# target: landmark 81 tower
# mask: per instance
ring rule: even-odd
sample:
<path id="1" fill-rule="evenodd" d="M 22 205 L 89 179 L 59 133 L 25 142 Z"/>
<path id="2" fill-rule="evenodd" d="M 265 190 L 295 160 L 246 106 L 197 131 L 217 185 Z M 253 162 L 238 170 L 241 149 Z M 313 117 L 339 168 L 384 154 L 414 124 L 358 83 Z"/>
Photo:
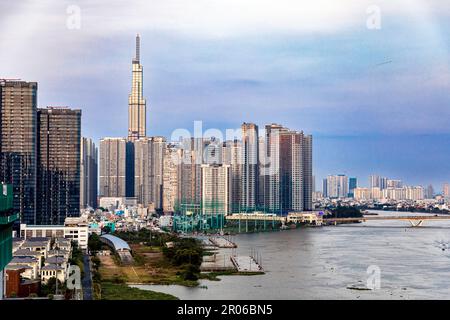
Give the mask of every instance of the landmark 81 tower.
<path id="1" fill-rule="evenodd" d="M 140 62 L 140 38 L 138 34 L 136 37 L 136 55 L 132 62 L 132 89 L 129 98 L 128 140 L 133 141 L 146 136 L 146 101 L 143 96 L 143 68 Z"/>

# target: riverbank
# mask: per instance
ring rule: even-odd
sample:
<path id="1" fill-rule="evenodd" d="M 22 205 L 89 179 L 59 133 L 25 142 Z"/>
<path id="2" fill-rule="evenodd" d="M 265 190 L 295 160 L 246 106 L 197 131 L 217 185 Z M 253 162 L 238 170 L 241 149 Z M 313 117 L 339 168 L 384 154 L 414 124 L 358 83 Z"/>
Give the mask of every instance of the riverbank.
<path id="1" fill-rule="evenodd" d="M 121 284 L 116 284 L 108 282 L 102 282 L 101 289 L 101 300 L 178 300 L 178 298 L 170 294 L 162 293 L 149 290 L 143 290 L 136 288 L 131 287 L 127 285 Z"/>
<path id="2" fill-rule="evenodd" d="M 185 270 L 185 266 L 176 266 L 170 263 L 170 261 L 164 257 L 161 247 L 156 247 L 137 244 L 130 244 L 133 253 L 134 263 L 127 265 L 122 264 L 114 255 L 104 256 L 100 256 L 100 266 L 99 271 L 102 281 L 105 282 L 120 284 L 162 284 L 160 285 L 177 284 L 187 286 L 195 286 L 199 283 L 195 280 L 189 280 L 183 279 L 182 275 Z"/>

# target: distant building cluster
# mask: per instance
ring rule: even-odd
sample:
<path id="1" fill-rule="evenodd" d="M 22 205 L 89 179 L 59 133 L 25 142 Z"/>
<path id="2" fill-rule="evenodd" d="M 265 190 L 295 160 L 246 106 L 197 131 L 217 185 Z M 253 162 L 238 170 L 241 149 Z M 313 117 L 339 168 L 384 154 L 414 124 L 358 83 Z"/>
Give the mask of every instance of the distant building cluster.
<path id="1" fill-rule="evenodd" d="M 99 198 L 136 198 L 137 204 L 163 214 L 181 213 L 188 214 L 200 213 L 209 215 L 259 211 L 281 214 L 286 214 L 291 211 L 312 210 L 312 137 L 301 132 L 294 131 L 277 124 L 266 125 L 264 135 L 260 136 L 258 126 L 252 123 L 242 123 L 240 136 L 221 140 L 216 137 L 182 137 L 177 141 L 168 141 L 163 137 L 146 137 L 146 101 L 143 97 L 143 68 L 140 63 L 140 40 L 139 35 L 136 39 L 136 55 L 132 62 L 133 72 L 131 92 L 129 96 L 129 110 L 128 137 L 104 137 L 100 142 L 99 173 Z"/>
<path id="2" fill-rule="evenodd" d="M 370 175 L 368 181 L 368 186 L 364 187 L 358 186 L 358 182 L 357 178 L 347 176 L 343 174 L 337 175 L 330 175 L 323 179 L 322 192 L 318 191 L 313 192 L 314 199 L 317 200 L 325 198 L 334 199 L 344 199 L 349 198 L 358 201 L 418 201 L 426 199 L 433 199 L 437 195 L 432 185 L 427 187 L 419 186 L 412 186 L 404 185 L 402 180 L 388 178 L 377 175 Z M 449 184 L 444 183 L 441 197 L 445 200 L 450 199 L 449 192 Z"/>

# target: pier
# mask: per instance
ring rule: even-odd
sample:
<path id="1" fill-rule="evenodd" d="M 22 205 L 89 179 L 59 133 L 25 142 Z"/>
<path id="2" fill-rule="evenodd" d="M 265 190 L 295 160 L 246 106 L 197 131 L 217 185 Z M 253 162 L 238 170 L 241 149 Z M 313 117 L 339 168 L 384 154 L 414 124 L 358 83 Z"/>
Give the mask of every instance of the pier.
<path id="1" fill-rule="evenodd" d="M 222 237 L 217 236 L 215 237 L 210 237 L 209 240 L 213 245 L 219 248 L 237 248 L 237 245 L 229 239 Z"/>
<path id="2" fill-rule="evenodd" d="M 232 271 L 236 271 L 236 269 L 230 258 L 230 254 L 224 253 L 216 253 L 210 256 L 205 256 L 203 257 L 203 261 L 199 269 L 203 272 L 211 272 Z"/>
<path id="3" fill-rule="evenodd" d="M 231 260 L 237 271 L 245 273 L 246 272 L 263 272 L 263 269 L 261 265 L 256 261 L 254 257 L 250 256 L 231 256 Z"/>

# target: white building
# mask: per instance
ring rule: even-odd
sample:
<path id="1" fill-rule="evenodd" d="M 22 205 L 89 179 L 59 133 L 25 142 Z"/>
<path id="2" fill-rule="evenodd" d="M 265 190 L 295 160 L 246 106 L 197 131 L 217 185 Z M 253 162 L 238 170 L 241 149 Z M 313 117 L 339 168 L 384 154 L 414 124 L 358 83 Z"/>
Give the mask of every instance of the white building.
<path id="1" fill-rule="evenodd" d="M 44 237 L 51 238 L 64 238 L 73 241 L 77 242 L 78 246 L 82 249 L 87 249 L 88 241 L 88 231 L 89 227 L 87 222 L 80 218 L 73 218 L 67 217 L 64 225 L 31 225 L 21 224 L 20 229 L 20 234 L 23 239 Z M 36 241 L 33 241 L 28 243 L 33 246 Z M 24 245 L 23 243 L 22 248 L 27 248 L 25 243 Z M 51 248 L 47 247 L 47 252 Z"/>
<path id="2" fill-rule="evenodd" d="M 99 206 L 108 210 L 112 211 L 119 208 L 123 208 L 127 206 L 137 206 L 137 199 L 134 197 L 101 197 L 99 201 Z"/>

